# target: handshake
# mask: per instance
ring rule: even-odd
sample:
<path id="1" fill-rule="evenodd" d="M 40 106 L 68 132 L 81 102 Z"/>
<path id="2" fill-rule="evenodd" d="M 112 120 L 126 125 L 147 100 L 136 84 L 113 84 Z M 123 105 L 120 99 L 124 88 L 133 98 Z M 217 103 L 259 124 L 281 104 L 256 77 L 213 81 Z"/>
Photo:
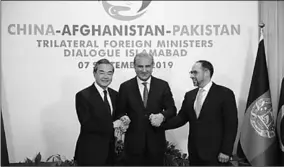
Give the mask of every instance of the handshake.
<path id="1" fill-rule="evenodd" d="M 156 114 L 151 114 L 149 117 L 150 123 L 151 121 L 152 126 L 156 127 L 160 127 L 160 126 L 164 120 L 164 115 L 160 113 Z"/>
<path id="2" fill-rule="evenodd" d="M 118 130 L 122 133 L 125 133 L 129 127 L 130 122 L 131 122 L 130 118 L 126 115 L 124 116 L 123 116 L 119 119 L 113 122 L 114 129 Z M 150 123 L 151 121 L 152 126 L 159 127 L 162 123 L 164 121 L 164 117 L 163 114 L 159 113 L 157 114 L 151 114 L 149 117 Z"/>
<path id="3" fill-rule="evenodd" d="M 113 122 L 114 131 L 114 135 L 117 139 L 119 141 L 121 140 L 122 141 L 124 140 L 123 135 L 124 137 L 124 134 L 128 128 L 130 123 L 130 121 L 129 117 L 125 115 L 126 116 L 123 116 L 119 119 Z"/>
<path id="4" fill-rule="evenodd" d="M 125 133 L 128 128 L 131 121 L 130 121 L 129 117 L 125 115 L 126 116 L 123 116 L 119 119 L 113 122 L 114 129 L 118 129 L 123 133 Z"/>

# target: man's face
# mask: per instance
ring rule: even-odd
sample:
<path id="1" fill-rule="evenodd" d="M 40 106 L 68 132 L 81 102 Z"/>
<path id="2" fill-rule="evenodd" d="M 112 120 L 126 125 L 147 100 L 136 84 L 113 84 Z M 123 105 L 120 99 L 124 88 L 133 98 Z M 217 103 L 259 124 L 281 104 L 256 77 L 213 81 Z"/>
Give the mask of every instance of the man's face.
<path id="1" fill-rule="evenodd" d="M 203 85 L 205 81 L 205 72 L 208 72 L 202 67 L 201 63 L 195 63 L 192 68 L 191 72 L 190 73 L 190 77 L 192 80 L 193 81 L 193 85 L 198 87 L 203 86 Z"/>
<path id="2" fill-rule="evenodd" d="M 140 79 L 143 81 L 149 80 L 147 79 L 152 75 L 153 67 L 153 63 L 151 58 L 149 57 L 137 57 L 136 59 L 135 66 L 134 66 L 136 74 L 139 78 Z"/>
<path id="3" fill-rule="evenodd" d="M 96 72 L 94 72 L 94 76 L 97 84 L 104 89 L 112 82 L 113 72 L 113 67 L 109 64 L 100 64 L 100 66 L 99 64 Z"/>

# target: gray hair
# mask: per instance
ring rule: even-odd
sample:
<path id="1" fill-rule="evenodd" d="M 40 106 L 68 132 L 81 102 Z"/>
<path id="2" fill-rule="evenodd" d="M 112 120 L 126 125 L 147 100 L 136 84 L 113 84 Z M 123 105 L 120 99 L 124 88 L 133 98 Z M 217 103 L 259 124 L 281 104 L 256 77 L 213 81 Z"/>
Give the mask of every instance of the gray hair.
<path id="1" fill-rule="evenodd" d="M 97 61 L 93 69 L 94 74 L 96 71 L 97 73 L 98 66 L 101 64 L 108 64 L 112 66 L 113 70 L 114 73 L 114 66 L 113 65 L 109 60 L 105 59 L 99 59 L 101 60 Z"/>
<path id="2" fill-rule="evenodd" d="M 140 53 L 137 53 L 134 58 L 134 66 L 136 64 L 136 60 L 137 58 L 148 57 L 152 60 L 152 66 L 154 63 L 154 59 L 152 55 L 147 53 L 148 52 L 144 51 Z"/>

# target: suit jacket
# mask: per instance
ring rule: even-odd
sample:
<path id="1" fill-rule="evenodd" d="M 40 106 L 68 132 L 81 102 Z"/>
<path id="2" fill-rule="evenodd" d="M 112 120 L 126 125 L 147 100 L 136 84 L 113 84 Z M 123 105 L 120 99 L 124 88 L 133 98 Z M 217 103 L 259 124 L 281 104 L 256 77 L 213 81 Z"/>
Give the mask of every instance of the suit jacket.
<path id="1" fill-rule="evenodd" d="M 152 126 L 149 120 L 149 116 L 152 112 L 153 114 L 162 113 L 165 117 L 167 121 L 167 119 L 176 115 L 176 109 L 170 88 L 167 82 L 152 76 L 151 80 L 149 93 L 148 96 L 147 107 L 145 108 L 143 104 L 142 98 L 140 94 L 136 77 L 133 78 L 121 84 L 119 91 L 117 107 L 116 117 L 119 118 L 124 115 L 126 115 L 130 118 L 131 122 L 127 131 L 125 135 L 125 139 L 124 148 L 126 152 L 130 154 L 141 153 L 146 149 L 152 153 L 158 153 L 163 154 L 165 150 L 166 146 L 165 134 L 165 130 L 161 128 L 157 128 Z"/>
<path id="2" fill-rule="evenodd" d="M 238 124 L 237 111 L 236 103 L 234 93 L 229 89 L 225 87 L 213 83 L 205 99 L 201 109 L 199 117 L 197 119 L 196 113 L 194 109 L 194 102 L 198 92 L 198 88 L 195 89 L 186 93 L 183 101 L 182 106 L 177 116 L 166 123 L 162 126 L 167 129 L 171 129 L 179 127 L 183 125 L 188 122 L 190 123 L 190 130 L 188 138 L 188 148 L 189 154 L 194 147 L 195 147 L 200 157 L 201 157 L 205 160 L 217 159 L 218 154 L 221 152 L 227 155 L 231 155 L 232 153 L 234 142 L 236 137 Z"/>
<path id="3" fill-rule="evenodd" d="M 88 165 L 104 165 L 109 154 L 113 154 L 109 150 L 110 142 L 114 142 L 113 117 L 109 112 L 105 104 L 96 87 L 92 83 L 92 85 L 81 91 L 76 94 L 76 109 L 78 117 L 81 127 L 79 137 L 76 145 L 75 156 L 74 158 L 78 163 Z M 113 105 L 113 116 L 115 111 L 115 105 L 118 92 L 108 87 L 108 91 Z"/>

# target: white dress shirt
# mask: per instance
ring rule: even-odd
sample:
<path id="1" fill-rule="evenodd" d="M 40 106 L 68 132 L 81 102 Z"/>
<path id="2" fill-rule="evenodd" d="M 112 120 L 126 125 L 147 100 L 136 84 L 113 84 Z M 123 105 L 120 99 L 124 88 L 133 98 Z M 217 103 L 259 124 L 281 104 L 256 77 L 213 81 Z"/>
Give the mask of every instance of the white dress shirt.
<path id="1" fill-rule="evenodd" d="M 99 93 L 102 98 L 103 102 L 104 100 L 104 91 L 103 93 L 104 89 L 99 86 L 95 81 L 94 84 L 97 89 Z M 108 88 L 106 88 L 107 94 L 107 99 L 110 105 L 111 111 L 111 115 L 113 112 L 112 102 L 109 94 Z"/>
<path id="2" fill-rule="evenodd" d="M 201 102 L 202 106 L 204 102 L 211 87 L 213 83 L 212 82 L 211 80 L 209 83 L 202 88 L 198 88 L 200 89 L 198 90 L 203 89 Z M 194 109 L 196 109 L 196 98 L 194 104 Z"/>
<path id="3" fill-rule="evenodd" d="M 143 100 L 144 85 L 142 84 L 145 82 L 147 82 L 146 87 L 147 85 L 148 93 L 150 92 L 150 91 L 151 75 L 147 81 L 143 81 L 138 77 L 137 76 L 137 81 L 140 93 L 142 100 Z"/>

